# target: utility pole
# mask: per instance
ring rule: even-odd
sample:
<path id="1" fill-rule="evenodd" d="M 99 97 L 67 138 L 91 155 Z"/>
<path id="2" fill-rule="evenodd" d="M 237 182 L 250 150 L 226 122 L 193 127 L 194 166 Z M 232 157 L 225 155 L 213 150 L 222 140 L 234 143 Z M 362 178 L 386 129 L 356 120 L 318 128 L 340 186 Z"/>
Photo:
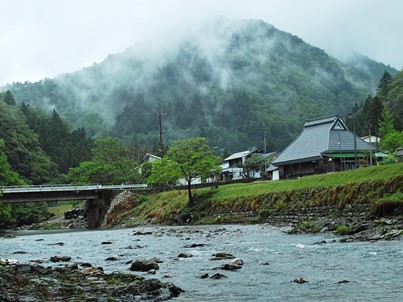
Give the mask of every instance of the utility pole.
<path id="1" fill-rule="evenodd" d="M 353 110 L 353 125 L 354 141 L 354 161 L 355 167 L 353 168 L 357 168 L 357 149 L 356 132 L 356 122 L 355 107 Z"/>
<path id="2" fill-rule="evenodd" d="M 369 149 L 370 155 L 370 166 L 374 165 L 373 164 L 372 153 L 372 149 L 371 134 L 372 136 L 371 131 L 371 126 L 373 125 L 369 124 L 369 141 L 370 151 Z"/>
<path id="3" fill-rule="evenodd" d="M 265 177 L 267 177 L 266 172 L 267 174 L 267 154 L 266 139 L 266 133 L 264 130 L 264 154 L 265 152 L 264 157 L 264 173 Z"/>
<path id="4" fill-rule="evenodd" d="M 159 150 L 162 155 L 164 151 L 163 137 L 162 122 L 162 116 L 168 114 L 166 113 L 159 112 L 158 114 L 159 120 L 159 139 L 160 137 L 159 146 Z"/>

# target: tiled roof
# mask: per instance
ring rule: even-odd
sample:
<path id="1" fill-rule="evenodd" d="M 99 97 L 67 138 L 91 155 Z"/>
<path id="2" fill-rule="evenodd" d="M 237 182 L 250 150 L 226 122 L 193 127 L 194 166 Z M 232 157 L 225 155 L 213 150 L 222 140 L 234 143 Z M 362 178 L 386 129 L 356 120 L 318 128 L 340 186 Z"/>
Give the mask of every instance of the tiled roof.
<path id="1" fill-rule="evenodd" d="M 354 137 L 353 133 L 349 131 L 344 123 L 339 116 L 335 115 L 336 116 L 331 116 L 307 121 L 304 126 L 303 130 L 297 138 L 273 161 L 273 165 L 277 165 L 296 163 L 317 160 L 321 159 L 324 152 L 344 152 L 354 150 Z M 358 137 L 356 139 L 357 150 L 369 150 L 370 146 Z"/>

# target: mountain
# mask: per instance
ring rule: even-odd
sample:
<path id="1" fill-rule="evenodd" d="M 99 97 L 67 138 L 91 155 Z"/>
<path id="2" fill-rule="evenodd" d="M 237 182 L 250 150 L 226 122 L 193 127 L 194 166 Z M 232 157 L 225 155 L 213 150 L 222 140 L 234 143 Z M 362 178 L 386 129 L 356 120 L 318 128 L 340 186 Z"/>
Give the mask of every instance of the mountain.
<path id="1" fill-rule="evenodd" d="M 393 75 L 396 71 L 383 64 L 360 60 L 360 64 L 343 63 L 297 37 L 259 20 L 226 20 L 211 20 L 197 29 L 182 30 L 156 42 L 133 46 L 121 53 L 108 56 L 103 62 L 73 73 L 33 83 L 15 83 L 6 87 L 13 93 L 17 103 L 25 103 L 51 110 L 55 109 L 75 127 L 84 127 L 90 136 L 115 136 L 131 144 L 157 144 L 159 139 L 159 115 L 162 119 L 162 132 L 166 144 L 173 140 L 194 136 L 205 136 L 212 146 L 217 146 L 220 150 L 237 151 L 253 146 L 262 146 L 265 133 L 268 150 L 280 150 L 296 137 L 306 119 L 333 114 L 345 114 L 351 111 L 354 103 L 363 101 L 368 94 L 373 94 L 384 71 L 388 70 Z"/>

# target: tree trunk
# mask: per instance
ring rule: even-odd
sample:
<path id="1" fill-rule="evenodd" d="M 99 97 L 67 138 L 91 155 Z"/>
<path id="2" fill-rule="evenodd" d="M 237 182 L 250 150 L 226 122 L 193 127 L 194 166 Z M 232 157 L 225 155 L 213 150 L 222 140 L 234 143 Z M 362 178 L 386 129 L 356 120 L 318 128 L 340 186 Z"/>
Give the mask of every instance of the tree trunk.
<path id="1" fill-rule="evenodd" d="M 192 206 L 193 204 L 193 199 L 191 189 L 191 180 L 189 180 L 188 183 L 188 202 L 189 206 Z"/>

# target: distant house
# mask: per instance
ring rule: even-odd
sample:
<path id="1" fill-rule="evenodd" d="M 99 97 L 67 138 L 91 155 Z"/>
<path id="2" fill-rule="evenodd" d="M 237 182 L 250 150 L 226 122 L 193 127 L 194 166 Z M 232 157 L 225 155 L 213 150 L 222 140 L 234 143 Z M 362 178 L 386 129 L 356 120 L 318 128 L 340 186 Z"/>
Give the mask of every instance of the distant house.
<path id="1" fill-rule="evenodd" d="M 221 180 L 226 181 L 231 180 L 235 180 L 245 178 L 244 170 L 243 167 L 245 163 L 247 157 L 253 154 L 259 154 L 262 152 L 258 148 L 254 147 L 246 151 L 239 152 L 235 153 L 224 159 L 221 165 L 222 168 L 221 173 Z"/>
<path id="2" fill-rule="evenodd" d="M 370 136 L 361 137 L 361 139 L 365 141 L 366 143 L 370 144 L 375 147 L 377 147 L 380 141 L 380 138 L 376 136 L 372 135 Z"/>
<path id="3" fill-rule="evenodd" d="M 338 115 L 308 120 L 305 124 L 301 134 L 271 163 L 279 168 L 279 178 L 291 178 L 305 175 L 332 172 L 346 170 L 354 168 L 356 163 L 356 157 L 358 162 L 368 157 L 369 151 L 374 149 L 372 146 L 361 139 L 350 132 L 344 122 Z M 354 147 L 354 139 L 356 143 Z"/>
<path id="4" fill-rule="evenodd" d="M 152 162 L 157 160 L 161 160 L 161 157 L 159 157 L 155 155 L 148 153 L 146 153 L 143 158 L 143 163 L 139 166 L 136 168 L 139 174 L 146 173 L 147 169 L 148 168 L 144 169 L 145 164 L 148 163 L 152 163 Z M 149 171 L 149 168 L 148 169 Z"/>
<path id="5" fill-rule="evenodd" d="M 148 153 L 147 152 L 143 158 L 143 161 L 146 162 L 152 162 L 158 160 L 162 159 L 161 158 L 161 157 Z"/>

